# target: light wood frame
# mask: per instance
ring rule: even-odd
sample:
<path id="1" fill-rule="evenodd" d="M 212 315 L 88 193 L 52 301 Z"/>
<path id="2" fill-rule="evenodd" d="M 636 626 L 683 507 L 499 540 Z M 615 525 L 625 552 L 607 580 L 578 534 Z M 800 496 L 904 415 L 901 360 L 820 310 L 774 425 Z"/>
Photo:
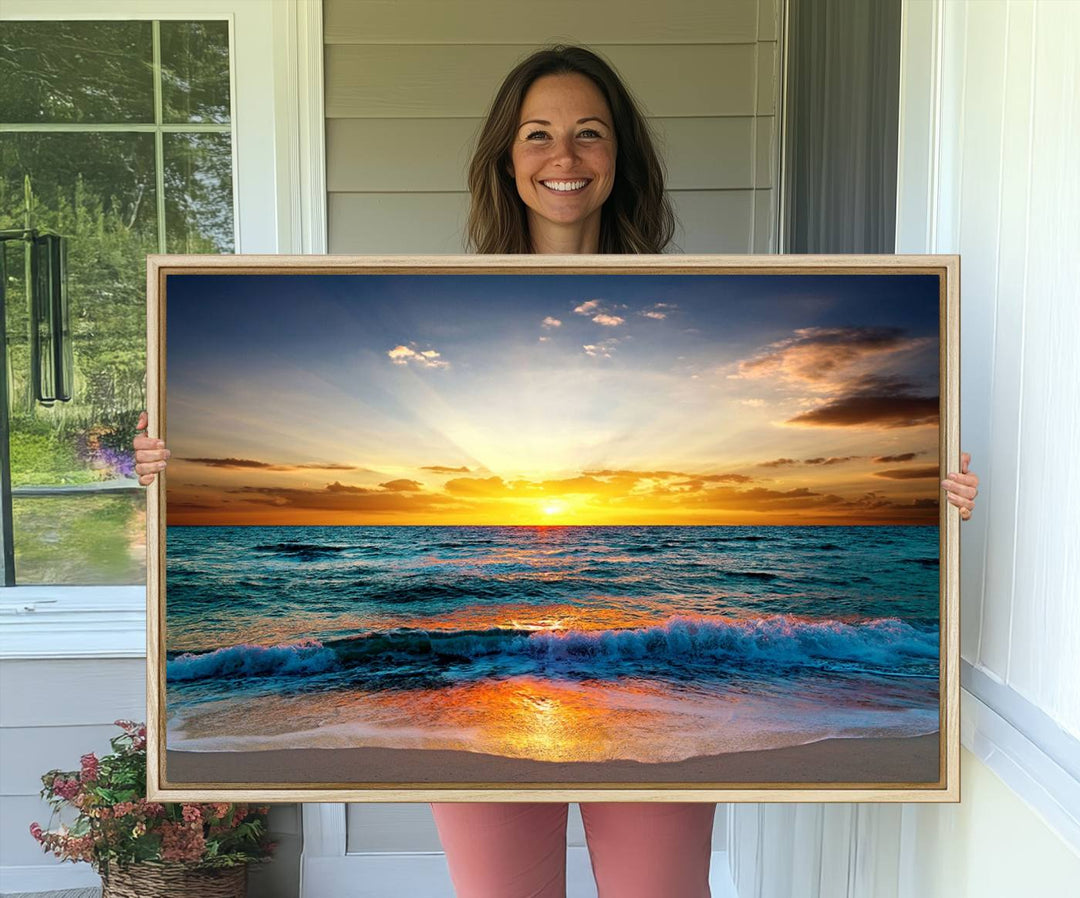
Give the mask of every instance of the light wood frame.
<path id="1" fill-rule="evenodd" d="M 959 512 L 945 501 L 940 505 L 940 680 L 939 781 L 932 784 L 887 783 L 877 787 L 836 783 L 807 784 L 760 783 L 600 785 L 594 784 L 498 784 L 387 786 L 356 788 L 344 783 L 331 788 L 242 783 L 170 784 L 165 775 L 165 566 L 164 479 L 161 475 L 147 492 L 147 656 L 148 799 L 175 801 L 324 802 L 507 801 L 816 802 L 956 802 L 960 800 Z M 959 466 L 959 255 L 811 256 L 638 255 L 634 256 L 566 255 L 413 256 L 151 255 L 147 257 L 149 435 L 165 438 L 166 353 L 165 287 L 168 274 L 228 273 L 351 274 L 636 274 L 929 274 L 940 278 L 939 351 L 940 399 L 939 460 L 941 475 Z"/>

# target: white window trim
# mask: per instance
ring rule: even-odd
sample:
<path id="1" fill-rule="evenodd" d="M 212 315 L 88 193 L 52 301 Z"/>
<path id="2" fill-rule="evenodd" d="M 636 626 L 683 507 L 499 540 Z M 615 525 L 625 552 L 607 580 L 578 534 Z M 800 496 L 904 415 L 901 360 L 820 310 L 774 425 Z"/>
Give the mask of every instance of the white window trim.
<path id="1" fill-rule="evenodd" d="M 0 7 L 0 20 L 54 20 L 219 19 L 230 23 L 236 248 L 238 253 L 326 253 L 326 219 L 322 7 L 322 0 L 52 0 L 46 5 L 37 0 L 5 0 Z M 140 586 L 19 586 L 0 589 L 0 658 L 129 657 L 145 655 L 146 587 Z"/>

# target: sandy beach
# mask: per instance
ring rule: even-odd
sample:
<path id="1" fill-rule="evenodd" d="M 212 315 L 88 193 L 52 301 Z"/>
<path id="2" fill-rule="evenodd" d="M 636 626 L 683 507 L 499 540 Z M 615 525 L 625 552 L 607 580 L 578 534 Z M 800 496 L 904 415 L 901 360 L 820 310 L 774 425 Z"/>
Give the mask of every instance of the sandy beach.
<path id="1" fill-rule="evenodd" d="M 794 747 L 697 757 L 678 762 L 648 764 L 635 761 L 579 762 L 545 762 L 450 750 L 366 748 L 338 749 L 294 749 L 236 752 L 167 751 L 166 785 L 217 784 L 394 786 L 449 784 L 470 786 L 496 783 L 577 785 L 582 784 L 778 784 L 782 783 L 907 784 L 937 783 L 939 773 L 939 741 L 937 733 L 907 738 L 856 738 L 828 739 Z"/>

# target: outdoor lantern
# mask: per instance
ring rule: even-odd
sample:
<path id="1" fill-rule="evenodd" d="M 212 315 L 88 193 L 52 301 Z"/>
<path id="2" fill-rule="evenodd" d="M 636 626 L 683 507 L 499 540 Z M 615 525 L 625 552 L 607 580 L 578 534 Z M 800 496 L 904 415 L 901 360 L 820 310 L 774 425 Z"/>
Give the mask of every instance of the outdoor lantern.
<path id="1" fill-rule="evenodd" d="M 5 308 L 7 277 L 5 242 L 10 241 L 22 242 L 29 257 L 28 295 L 30 316 L 30 371 L 33 393 L 37 401 L 48 406 L 58 401 L 70 401 L 73 389 L 73 358 L 67 290 L 66 239 L 57 235 L 39 233 L 35 230 L 0 231 L 0 311 Z M 2 355 L 6 366 L 6 339 Z"/>
<path id="2" fill-rule="evenodd" d="M 71 400 L 73 363 L 67 294 L 66 241 L 61 236 L 45 234 L 34 237 L 30 245 L 31 259 L 31 378 L 36 399 L 46 405 Z"/>

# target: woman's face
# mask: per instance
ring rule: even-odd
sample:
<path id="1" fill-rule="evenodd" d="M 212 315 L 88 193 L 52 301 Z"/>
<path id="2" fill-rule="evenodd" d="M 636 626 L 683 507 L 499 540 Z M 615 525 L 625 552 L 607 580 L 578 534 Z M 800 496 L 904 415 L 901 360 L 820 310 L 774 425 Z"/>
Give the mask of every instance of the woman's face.
<path id="1" fill-rule="evenodd" d="M 616 144 L 612 116 L 602 93 L 589 78 L 578 74 L 545 75 L 532 83 L 521 105 L 518 128 L 511 149 L 512 172 L 519 195 L 527 207 L 530 230 L 535 239 L 537 228 L 553 226 L 561 229 L 589 224 L 598 228 L 602 205 L 611 193 L 615 174 Z"/>

